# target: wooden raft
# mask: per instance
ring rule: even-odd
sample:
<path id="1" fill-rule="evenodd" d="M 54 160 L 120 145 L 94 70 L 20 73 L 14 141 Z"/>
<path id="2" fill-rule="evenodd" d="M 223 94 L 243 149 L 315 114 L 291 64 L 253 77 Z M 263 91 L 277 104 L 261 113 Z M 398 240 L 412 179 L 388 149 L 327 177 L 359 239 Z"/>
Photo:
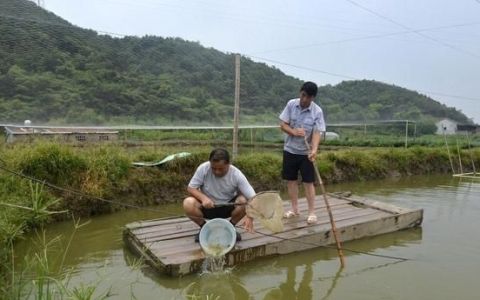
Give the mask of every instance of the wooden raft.
<path id="1" fill-rule="evenodd" d="M 205 257 L 198 243 L 194 243 L 194 236 L 199 230 L 198 226 L 185 217 L 177 217 L 142 221 L 128 224 L 124 230 L 124 240 L 126 244 L 132 251 L 141 256 L 154 268 L 163 273 L 173 276 L 179 276 L 200 271 Z M 240 228 L 236 228 L 242 235 L 242 241 L 238 242 L 230 253 L 226 257 L 226 265 L 231 266 L 261 257 L 291 253 L 317 247 L 309 243 L 320 245 L 327 245 L 335 243 L 324 202 L 322 196 L 316 196 L 316 211 L 318 218 L 318 223 L 314 225 L 307 225 L 306 221 L 307 213 L 307 206 L 306 199 L 299 199 L 300 217 L 284 220 L 284 232 L 271 236 L 267 236 L 257 233 L 247 233 Z M 407 209 L 376 201 L 333 195 L 329 195 L 329 201 L 336 224 L 339 235 L 343 242 L 396 231 L 421 225 L 423 215 L 423 209 Z M 261 227 L 260 223 L 254 222 L 255 230 L 262 233 L 271 234 L 268 230 Z M 290 207 L 289 201 L 285 201 L 284 206 L 286 210 Z M 284 239 L 295 239 L 295 241 Z"/>

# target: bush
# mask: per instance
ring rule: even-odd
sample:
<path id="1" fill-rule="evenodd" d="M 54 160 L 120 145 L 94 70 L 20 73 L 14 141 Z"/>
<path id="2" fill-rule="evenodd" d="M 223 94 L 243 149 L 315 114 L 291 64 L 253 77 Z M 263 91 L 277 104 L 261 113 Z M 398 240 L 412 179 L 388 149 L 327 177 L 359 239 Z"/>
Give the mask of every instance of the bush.
<path id="1" fill-rule="evenodd" d="M 52 143 L 40 144 L 37 146 L 30 146 L 26 149 L 20 151 L 18 167 L 23 174 L 55 184 L 63 186 L 72 186 L 79 182 L 81 173 L 82 175 L 87 169 L 87 161 L 72 150 L 70 147 Z M 17 146 L 18 151 L 20 147 L 21 146 Z"/>

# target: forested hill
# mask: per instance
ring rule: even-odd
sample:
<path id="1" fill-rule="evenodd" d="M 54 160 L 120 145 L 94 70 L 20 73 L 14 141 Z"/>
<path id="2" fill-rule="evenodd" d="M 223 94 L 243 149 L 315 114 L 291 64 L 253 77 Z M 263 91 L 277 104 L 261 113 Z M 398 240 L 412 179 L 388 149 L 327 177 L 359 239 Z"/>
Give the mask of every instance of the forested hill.
<path id="1" fill-rule="evenodd" d="M 466 115 L 452 107 L 448 107 L 426 96 L 404 88 L 375 81 L 369 80 L 346 81 L 334 86 L 329 85 L 321 87 L 319 91 L 319 99 L 325 108 L 326 114 L 329 119 L 339 121 L 380 120 L 397 119 L 407 119 L 421 121 L 428 121 L 433 122 L 438 119 L 446 117 L 457 121 L 461 123 L 470 123 L 472 122 Z"/>
<path id="2" fill-rule="evenodd" d="M 233 111 L 234 85 L 234 57 L 211 48 L 206 48 L 197 43 L 175 38 L 165 38 L 149 36 L 116 38 L 77 27 L 25 0 L 0 0 L 0 122 L 20 122 L 28 118 L 37 123 L 62 123 L 91 124 L 114 123 L 186 124 L 205 123 L 215 124 L 231 122 Z M 401 88 L 372 81 L 350 81 L 334 86 L 322 86 L 318 98 L 329 122 L 398 118 L 429 119 L 447 117 L 462 122 L 468 121 L 466 116 L 431 99 Z M 241 66 L 241 121 L 247 123 L 270 123 L 274 121 L 288 99 L 297 96 L 301 81 L 264 64 L 242 57 Z"/>

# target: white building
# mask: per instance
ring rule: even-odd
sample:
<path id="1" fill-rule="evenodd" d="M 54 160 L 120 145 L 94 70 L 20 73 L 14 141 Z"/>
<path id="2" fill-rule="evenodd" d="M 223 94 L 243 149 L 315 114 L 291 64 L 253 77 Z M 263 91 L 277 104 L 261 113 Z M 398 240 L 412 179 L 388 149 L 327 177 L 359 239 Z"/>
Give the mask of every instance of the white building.
<path id="1" fill-rule="evenodd" d="M 435 123 L 437 128 L 436 134 L 442 135 L 444 134 L 451 135 L 449 134 L 454 134 L 457 132 L 457 128 L 458 124 L 456 121 L 446 118 Z"/>
<path id="2" fill-rule="evenodd" d="M 52 140 L 64 142 L 75 142 L 79 143 L 90 142 L 106 142 L 118 140 L 118 131 L 105 129 L 77 128 L 69 127 L 65 128 L 51 127 L 18 126 L 10 125 L 8 126 L 3 126 L 6 133 L 6 142 L 10 143 L 22 141 L 31 141 L 35 139 Z"/>

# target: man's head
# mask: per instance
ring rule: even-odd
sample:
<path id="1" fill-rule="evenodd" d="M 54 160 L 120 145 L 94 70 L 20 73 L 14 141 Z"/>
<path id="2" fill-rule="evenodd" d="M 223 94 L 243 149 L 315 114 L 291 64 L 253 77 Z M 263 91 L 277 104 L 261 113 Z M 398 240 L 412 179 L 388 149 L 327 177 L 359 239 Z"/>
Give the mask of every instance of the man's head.
<path id="1" fill-rule="evenodd" d="M 227 150 L 220 148 L 218 148 L 213 150 L 210 154 L 209 159 L 211 168 L 214 175 L 218 177 L 222 177 L 226 175 L 229 169 L 230 161 L 230 159 L 229 154 Z"/>
<path id="2" fill-rule="evenodd" d="M 316 84 L 312 82 L 305 82 L 302 86 L 300 90 L 300 106 L 303 108 L 307 108 L 311 103 L 316 96 L 317 94 L 318 88 Z"/>

